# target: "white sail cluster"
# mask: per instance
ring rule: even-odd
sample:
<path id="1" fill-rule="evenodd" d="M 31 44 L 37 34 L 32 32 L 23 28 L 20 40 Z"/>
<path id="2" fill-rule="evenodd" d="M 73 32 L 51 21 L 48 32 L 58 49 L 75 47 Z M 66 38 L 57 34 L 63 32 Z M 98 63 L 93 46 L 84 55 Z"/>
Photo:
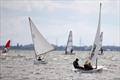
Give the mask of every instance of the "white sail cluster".
<path id="1" fill-rule="evenodd" d="M 33 42 L 35 51 L 35 55 L 38 56 L 42 55 L 43 54 L 48 53 L 48 52 L 53 50 L 54 48 L 54 47 L 50 45 L 47 41 L 38 30 L 30 18 L 29 19 L 29 20 L 31 32 Z M 102 47 L 103 33 L 102 31 L 101 33 L 101 2 L 100 4 L 100 8 L 99 15 L 98 26 L 94 42 L 90 53 L 89 59 L 92 60 L 97 60 L 97 56 L 101 51 Z M 72 54 L 73 50 L 73 40 L 72 31 L 70 31 L 69 34 L 67 44 L 65 51 L 66 54 Z"/>

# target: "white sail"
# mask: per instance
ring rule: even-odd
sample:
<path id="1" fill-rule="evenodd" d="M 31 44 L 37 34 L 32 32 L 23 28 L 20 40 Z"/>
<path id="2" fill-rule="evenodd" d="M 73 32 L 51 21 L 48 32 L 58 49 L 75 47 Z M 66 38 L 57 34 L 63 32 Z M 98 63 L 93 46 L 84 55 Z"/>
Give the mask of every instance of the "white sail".
<path id="1" fill-rule="evenodd" d="M 96 68 L 97 66 L 97 62 L 96 59 L 97 61 L 97 56 L 99 52 L 100 48 L 100 36 L 101 30 L 100 32 L 101 28 L 100 26 L 101 16 L 101 4 L 100 2 L 100 6 L 99 19 L 98 26 L 95 38 L 93 46 L 90 53 L 90 60 L 95 61 L 96 61 Z"/>
<path id="2" fill-rule="evenodd" d="M 35 53 L 37 56 L 48 52 L 54 49 L 53 46 L 50 45 L 47 41 L 38 30 L 30 18 L 29 19 L 29 20 L 31 32 L 32 37 L 35 51 Z"/>
<path id="3" fill-rule="evenodd" d="M 100 27 L 99 25 L 97 31 L 96 35 L 93 46 L 90 53 L 90 58 L 91 60 L 95 60 L 96 59 L 99 52 L 100 46 Z"/>
<path id="4" fill-rule="evenodd" d="M 73 49 L 73 45 L 72 36 L 72 30 L 71 32 L 70 30 L 69 35 L 66 48 L 66 53 L 71 53 Z"/>

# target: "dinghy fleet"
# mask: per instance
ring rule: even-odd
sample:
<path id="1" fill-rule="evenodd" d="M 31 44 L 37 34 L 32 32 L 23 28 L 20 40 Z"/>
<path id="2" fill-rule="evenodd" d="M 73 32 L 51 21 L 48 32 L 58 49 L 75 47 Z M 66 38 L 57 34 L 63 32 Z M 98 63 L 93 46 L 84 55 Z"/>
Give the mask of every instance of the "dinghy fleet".
<path id="1" fill-rule="evenodd" d="M 44 64 L 48 63 L 44 60 L 46 55 L 46 54 L 54 50 L 55 49 L 44 37 L 39 31 L 35 25 L 30 17 L 27 19 L 29 20 L 30 30 L 31 34 L 34 47 L 34 51 L 35 57 L 34 64 Z M 102 44 L 103 38 L 103 32 L 101 32 L 101 24 L 100 26 L 101 22 L 101 8 L 102 4 L 100 2 L 100 6 L 99 17 L 98 26 L 94 42 L 92 48 L 90 52 L 90 55 L 89 55 L 87 60 L 90 60 L 93 66 L 95 63 L 96 68 L 95 66 L 95 69 L 87 71 L 81 70 L 78 71 L 87 72 L 96 72 L 102 70 L 102 68 L 98 68 L 97 65 L 98 67 L 98 60 L 99 62 L 98 57 L 98 53 L 99 55 L 103 54 Z M 69 33 L 66 49 L 65 47 L 65 54 L 76 54 L 74 53 L 73 52 L 73 35 L 71 30 Z M 8 51 L 10 47 L 10 40 L 8 40 L 2 52 L 3 53 L 9 52 Z"/>

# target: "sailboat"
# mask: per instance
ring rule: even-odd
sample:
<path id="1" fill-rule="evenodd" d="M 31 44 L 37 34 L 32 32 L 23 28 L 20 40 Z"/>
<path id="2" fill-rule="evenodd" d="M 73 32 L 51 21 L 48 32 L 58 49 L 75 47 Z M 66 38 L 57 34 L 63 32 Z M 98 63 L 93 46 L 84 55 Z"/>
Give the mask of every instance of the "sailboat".
<path id="1" fill-rule="evenodd" d="M 51 45 L 49 43 L 42 35 L 38 30 L 32 21 L 30 17 L 29 18 L 30 28 L 32 37 L 33 45 L 34 45 L 35 57 L 36 61 L 35 59 L 34 63 L 47 63 L 44 59 L 45 55 L 50 52 L 54 50 L 54 47 Z"/>
<path id="2" fill-rule="evenodd" d="M 103 32 L 101 32 L 100 37 L 100 47 L 98 55 L 103 55 L 103 49 L 102 45 L 103 39 Z"/>
<path id="3" fill-rule="evenodd" d="M 65 54 L 73 54 L 73 44 L 72 35 L 72 31 L 70 31 L 69 34 L 68 38 L 67 45 L 65 49 Z"/>
<path id="4" fill-rule="evenodd" d="M 8 40 L 5 45 L 2 51 L 3 54 L 8 52 L 10 48 L 10 40 Z"/>
<path id="5" fill-rule="evenodd" d="M 100 6 L 99 19 L 98 26 L 95 38 L 92 49 L 91 50 L 90 55 L 88 59 L 91 60 L 93 66 L 95 63 L 95 69 L 89 71 L 93 72 L 100 71 L 102 70 L 102 68 L 98 68 L 98 56 L 101 46 L 101 41 L 100 41 L 102 38 L 103 33 L 101 33 L 101 28 L 100 24 L 101 20 L 101 8 L 102 4 L 100 2 Z"/>
<path id="6" fill-rule="evenodd" d="M 102 71 L 103 67 L 99 66 L 98 68 L 98 54 L 100 50 L 101 46 L 101 41 L 100 41 L 102 38 L 102 34 L 104 33 L 101 33 L 100 21 L 101 19 L 101 5 L 102 5 L 100 2 L 100 6 L 99 19 L 98 26 L 95 38 L 92 48 L 90 52 L 90 54 L 87 60 L 87 61 L 91 61 L 92 65 L 94 65 L 95 63 L 94 69 L 90 70 L 78 70 L 84 73 L 89 73 L 98 72 Z"/>

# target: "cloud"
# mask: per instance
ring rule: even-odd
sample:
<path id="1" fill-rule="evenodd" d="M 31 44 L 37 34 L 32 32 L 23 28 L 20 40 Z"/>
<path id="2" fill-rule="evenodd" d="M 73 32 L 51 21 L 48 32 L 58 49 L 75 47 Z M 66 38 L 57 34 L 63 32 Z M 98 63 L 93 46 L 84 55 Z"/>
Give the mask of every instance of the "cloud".
<path id="1" fill-rule="evenodd" d="M 31 17 L 36 26 L 44 37 L 51 43 L 56 43 L 56 39 L 58 40 L 58 44 L 61 45 L 66 45 L 67 40 L 69 32 L 69 30 L 73 30 L 74 45 L 79 45 L 79 41 L 81 37 L 82 39 L 82 43 L 84 43 L 84 45 L 92 45 L 96 31 L 98 22 L 99 3 L 100 1 L 103 3 L 102 8 L 102 29 L 104 32 L 104 43 L 102 44 L 113 44 L 118 45 L 119 41 L 119 30 L 118 32 L 119 19 L 118 19 L 120 15 L 119 12 L 119 7 L 120 5 L 118 3 L 119 0 L 100 0 L 95 1 L 81 0 L 82 1 L 76 0 L 67 2 L 63 1 L 45 0 L 19 0 L 20 1 L 14 0 L 10 0 L 12 1 L 6 0 L 1 0 L 0 5 L 2 14 L 0 15 L 1 19 L 0 23 L 1 25 L 1 31 L 0 38 L 1 36 L 1 41 L 3 44 L 5 40 L 9 38 L 13 40 L 13 44 L 20 43 L 25 44 L 32 43 L 31 35 L 29 27 L 28 18 L 28 16 L 32 16 Z M 114 31 L 113 32 L 113 33 L 110 32 Z"/>
<path id="2" fill-rule="evenodd" d="M 99 7 L 99 3 L 102 2 L 103 4 L 103 6 L 108 7 L 108 6 L 113 8 L 114 7 L 118 6 L 119 8 L 120 4 L 119 6 L 119 0 L 114 0 L 116 1 L 112 0 L 107 1 L 109 0 L 102 0 L 90 1 L 86 0 L 82 1 L 82 0 L 81 1 L 77 0 L 71 1 L 66 1 L 66 3 L 64 3 L 61 1 L 44 0 L 43 1 L 41 0 L 40 1 L 38 0 L 18 0 L 20 1 L 14 0 L 10 0 L 12 1 L 6 0 L 1 0 L 1 7 L 7 8 L 10 9 L 25 11 L 33 11 L 35 9 L 39 10 L 46 9 L 49 11 L 53 12 L 59 9 L 70 9 L 77 12 L 85 13 L 89 13 L 92 12 L 90 13 L 96 12 Z M 105 11 L 107 11 L 106 9 Z"/>

